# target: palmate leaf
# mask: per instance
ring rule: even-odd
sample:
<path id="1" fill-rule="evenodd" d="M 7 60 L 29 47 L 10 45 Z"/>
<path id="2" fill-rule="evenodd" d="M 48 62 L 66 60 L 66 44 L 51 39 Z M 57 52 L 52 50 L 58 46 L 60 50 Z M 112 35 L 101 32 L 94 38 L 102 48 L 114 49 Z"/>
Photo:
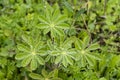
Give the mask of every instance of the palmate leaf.
<path id="1" fill-rule="evenodd" d="M 77 59 L 76 59 L 78 62 L 79 60 L 82 65 L 83 66 L 87 65 L 82 63 L 87 63 L 91 66 L 95 65 L 94 64 L 95 59 L 96 60 L 100 60 L 100 57 L 98 53 L 94 52 L 94 53 L 90 51 L 93 50 L 91 51 L 98 49 L 99 48 L 99 44 L 97 43 L 93 43 L 89 44 L 90 40 L 90 38 L 88 36 L 86 37 L 82 40 L 76 39 L 75 43 L 75 47 L 77 51 Z"/>
<path id="2" fill-rule="evenodd" d="M 38 66 L 38 62 L 41 66 L 42 65 L 44 64 L 44 61 L 40 56 L 36 55 L 30 55 L 32 56 L 24 57 L 22 59 L 21 65 L 24 67 L 28 65 L 29 63 L 30 65 L 31 70 L 35 70 Z M 18 57 L 18 59 L 19 59 L 19 58 Z"/>
<path id="3" fill-rule="evenodd" d="M 69 29 L 70 26 L 64 21 L 67 21 L 68 20 L 67 16 L 65 16 L 60 13 L 59 7 L 56 3 L 54 6 L 55 7 L 49 7 L 51 6 L 47 4 L 45 11 L 45 14 L 40 16 L 39 18 L 40 22 L 41 23 L 37 25 L 37 28 L 42 29 L 44 34 L 46 34 L 50 32 L 51 37 L 54 38 L 52 37 L 63 36 L 64 35 L 64 31 L 65 29 Z"/>
<path id="4" fill-rule="evenodd" d="M 88 65 L 93 66 L 96 59 L 97 60 L 101 60 L 100 56 L 96 54 L 93 54 L 88 52 L 86 53 L 83 54 L 83 53 L 78 54 L 78 58 L 77 61 L 80 61 L 81 65 L 84 66 L 87 64 L 90 64 Z M 80 56 L 79 57 L 79 55 L 80 55 Z"/>
<path id="5" fill-rule="evenodd" d="M 80 64 L 80 67 L 84 67 L 88 64 L 91 66 L 95 65 L 94 64 L 94 62 L 95 60 L 88 56 L 87 55 L 87 54 L 82 55 L 84 54 L 79 55 L 81 54 L 77 55 L 80 57 L 76 60 L 80 62 L 77 63 Z"/>
<path id="6" fill-rule="evenodd" d="M 49 40 L 48 39 L 47 46 L 48 44 L 50 51 L 49 49 L 48 53 L 49 51 L 48 56 L 50 56 L 46 58 L 51 59 L 50 57 L 54 57 L 55 58 L 54 61 L 55 64 L 59 64 L 59 63 L 66 67 L 69 65 L 72 65 L 73 64 L 73 60 L 75 60 L 75 57 L 74 56 L 76 52 L 73 48 L 72 50 L 72 46 L 71 46 L 73 42 L 73 40 L 74 39 L 70 38 L 65 39 L 64 37 L 60 37 L 60 39 L 56 38 L 55 37 L 55 42 L 53 43 Z"/>
<path id="7" fill-rule="evenodd" d="M 18 44 L 18 49 L 20 52 L 21 53 L 17 53 L 15 57 L 17 60 L 21 60 L 21 66 L 23 67 L 27 67 L 25 66 L 31 65 L 29 66 L 31 70 L 35 70 L 39 65 L 43 65 L 44 63 L 44 61 L 42 57 L 40 56 L 45 56 L 46 55 L 45 50 L 47 49 L 44 48 L 45 46 L 43 42 L 42 43 L 41 39 L 39 35 L 35 35 L 33 40 L 33 36 L 32 38 L 28 36 L 25 37 L 24 35 L 24 41 L 25 39 L 26 44 L 29 44 L 27 45 L 23 44 L 25 43 Z M 29 40 L 30 38 L 32 40 Z M 28 39 L 28 42 L 26 42 L 27 41 Z"/>

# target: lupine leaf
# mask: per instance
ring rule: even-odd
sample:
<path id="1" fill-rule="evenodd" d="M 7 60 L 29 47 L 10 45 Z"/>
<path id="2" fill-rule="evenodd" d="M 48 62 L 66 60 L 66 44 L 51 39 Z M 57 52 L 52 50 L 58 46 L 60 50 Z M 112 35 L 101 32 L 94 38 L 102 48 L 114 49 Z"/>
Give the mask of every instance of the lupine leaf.
<path id="1" fill-rule="evenodd" d="M 65 16 L 60 16 L 59 18 L 55 20 L 56 25 L 58 25 L 62 23 L 67 20 L 69 19 Z"/>
<path id="2" fill-rule="evenodd" d="M 42 75 L 46 78 L 47 77 L 49 73 L 44 69 L 42 69 Z"/>
<path id="3" fill-rule="evenodd" d="M 43 65 L 44 63 L 44 61 L 42 57 L 38 56 L 35 57 L 39 64 Z"/>
<path id="4" fill-rule="evenodd" d="M 47 24 L 48 24 L 48 22 L 46 18 L 42 16 L 39 16 L 39 20 L 44 23 Z"/>
<path id="5" fill-rule="evenodd" d="M 58 35 L 63 36 L 64 34 L 64 33 L 61 29 L 57 28 L 54 28 L 54 30 Z"/>
<path id="6" fill-rule="evenodd" d="M 42 76 L 38 74 L 34 73 L 30 73 L 29 75 L 31 78 L 41 80 L 42 78 Z"/>
<path id="7" fill-rule="evenodd" d="M 26 66 L 31 62 L 32 58 L 33 57 L 28 57 L 24 59 L 23 59 L 21 63 L 21 64 L 24 68 Z"/>
<path id="8" fill-rule="evenodd" d="M 75 47 L 78 49 L 83 49 L 83 44 L 84 44 L 81 40 L 77 39 L 76 39 L 75 43 Z"/>
<path id="9" fill-rule="evenodd" d="M 71 6 L 68 2 L 65 1 L 64 4 L 67 9 L 69 12 L 73 12 L 73 10 Z"/>
<path id="10" fill-rule="evenodd" d="M 69 29 L 71 27 L 69 25 L 65 23 L 62 23 L 57 26 L 58 27 L 62 29 Z"/>
<path id="11" fill-rule="evenodd" d="M 48 24 L 41 23 L 37 25 L 37 28 L 42 29 L 48 28 L 49 27 Z"/>
<path id="12" fill-rule="evenodd" d="M 46 28 L 44 31 L 44 34 L 47 34 L 50 30 L 50 28 Z"/>
<path id="13" fill-rule="evenodd" d="M 90 41 L 90 37 L 88 36 L 86 36 L 83 41 L 84 43 L 84 48 L 85 48 L 89 45 Z"/>
<path id="14" fill-rule="evenodd" d="M 94 43 L 90 45 L 87 49 L 88 50 L 95 50 L 100 48 L 99 44 L 98 43 Z"/>
<path id="15" fill-rule="evenodd" d="M 30 66 L 31 70 L 35 70 L 37 67 L 37 61 L 34 57 L 31 61 L 31 62 Z"/>
<path id="16" fill-rule="evenodd" d="M 29 54 L 27 53 L 18 53 L 15 57 L 17 60 L 21 60 L 29 56 Z"/>
<path id="17" fill-rule="evenodd" d="M 28 46 L 22 44 L 18 44 L 17 47 L 20 51 L 23 51 L 28 53 L 29 51 L 29 50 Z"/>
<path id="18" fill-rule="evenodd" d="M 71 65 L 73 65 L 73 61 L 70 57 L 66 56 L 63 58 L 66 58 L 66 62 L 70 64 Z"/>
<path id="19" fill-rule="evenodd" d="M 57 64 L 61 62 L 62 58 L 62 56 L 57 56 L 55 60 L 55 64 Z"/>

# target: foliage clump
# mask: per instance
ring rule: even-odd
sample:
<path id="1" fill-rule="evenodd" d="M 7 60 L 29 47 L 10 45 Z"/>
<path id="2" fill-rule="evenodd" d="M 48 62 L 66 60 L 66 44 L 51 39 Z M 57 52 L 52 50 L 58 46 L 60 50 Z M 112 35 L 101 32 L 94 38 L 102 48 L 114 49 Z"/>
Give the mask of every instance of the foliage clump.
<path id="1" fill-rule="evenodd" d="M 120 78 L 120 22 L 119 24 L 120 18 L 120 0 L 0 0 L 0 80 L 119 80 Z"/>

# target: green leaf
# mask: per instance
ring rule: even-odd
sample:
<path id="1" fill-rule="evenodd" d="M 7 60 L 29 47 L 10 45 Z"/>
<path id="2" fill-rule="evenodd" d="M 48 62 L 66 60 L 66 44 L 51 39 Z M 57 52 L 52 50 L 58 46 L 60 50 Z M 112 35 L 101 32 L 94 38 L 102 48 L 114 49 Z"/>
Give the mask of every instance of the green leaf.
<path id="1" fill-rule="evenodd" d="M 22 66 L 24 67 L 28 65 L 32 59 L 32 57 L 28 57 L 24 59 L 23 60 L 21 63 Z"/>
<path id="2" fill-rule="evenodd" d="M 82 40 L 76 39 L 75 44 L 75 48 L 80 49 L 80 50 L 83 49 L 83 42 L 81 41 Z"/>
<path id="3" fill-rule="evenodd" d="M 85 48 L 89 45 L 90 39 L 89 35 L 88 37 L 87 35 L 86 38 L 85 36 L 83 40 L 84 44 L 84 48 Z"/>
<path id="4" fill-rule="evenodd" d="M 42 76 L 38 74 L 34 73 L 30 73 L 29 76 L 33 79 L 39 79 L 37 80 L 41 79 L 40 80 L 42 79 Z"/>
<path id="5" fill-rule="evenodd" d="M 15 57 L 15 59 L 20 60 L 24 59 L 25 58 L 30 56 L 30 54 L 26 53 L 18 53 Z"/>
<path id="6" fill-rule="evenodd" d="M 50 28 L 46 28 L 43 33 L 46 34 L 50 31 Z"/>
<path id="7" fill-rule="evenodd" d="M 54 19 L 54 24 L 55 22 L 57 26 L 58 25 L 68 20 L 67 16 L 63 16 L 65 15 L 61 16 L 55 20 Z"/>
<path id="8" fill-rule="evenodd" d="M 91 32 L 93 32 L 95 28 L 95 24 L 93 23 L 92 23 L 88 25 L 88 29 L 89 28 Z"/>
<path id="9" fill-rule="evenodd" d="M 24 43 L 27 43 L 31 48 L 33 44 L 33 40 L 30 36 L 26 35 L 22 35 L 22 39 L 26 42 Z"/>
<path id="10" fill-rule="evenodd" d="M 107 80 L 107 79 L 103 77 L 98 80 Z"/>
<path id="11" fill-rule="evenodd" d="M 71 65 L 73 65 L 73 61 L 70 57 L 66 56 L 64 58 L 66 59 L 66 63 L 67 62 Z"/>
<path id="12" fill-rule="evenodd" d="M 0 72 L 0 80 L 2 77 L 3 79 L 5 75 L 6 74 L 1 71 Z"/>
<path id="13" fill-rule="evenodd" d="M 67 67 L 68 64 L 66 58 L 63 58 L 62 61 L 63 66 L 66 67 Z"/>
<path id="14" fill-rule="evenodd" d="M 53 76 L 54 77 L 58 77 L 58 69 L 55 69 L 51 72 L 49 74 L 51 73 Z"/>
<path id="15" fill-rule="evenodd" d="M 48 24 L 49 23 L 47 19 L 43 16 L 39 16 L 39 20 L 43 23 Z"/>
<path id="16" fill-rule="evenodd" d="M 37 67 L 37 60 L 34 58 L 32 58 L 30 66 L 31 70 L 35 70 Z"/>
<path id="17" fill-rule="evenodd" d="M 69 29 L 70 27 L 71 26 L 65 23 L 62 23 L 57 26 L 58 27 L 62 29 Z"/>
<path id="18" fill-rule="evenodd" d="M 80 63 L 81 61 L 81 67 L 85 67 L 86 65 L 86 60 L 84 56 L 81 56 Z"/>
<path id="19" fill-rule="evenodd" d="M 52 48 L 52 45 L 51 40 L 47 40 L 47 45 L 50 47 L 48 48 Z"/>
<path id="20" fill-rule="evenodd" d="M 17 47 L 19 50 L 24 52 L 29 53 L 29 51 L 30 51 L 28 47 L 22 44 L 18 44 Z"/>
<path id="21" fill-rule="evenodd" d="M 59 18 L 60 15 L 61 17 L 58 5 L 57 8 L 55 6 L 56 10 L 55 8 L 52 18 L 53 21 L 58 18 Z"/>
<path id="22" fill-rule="evenodd" d="M 51 56 L 49 55 L 45 58 L 45 62 L 48 62 L 51 58 Z"/>
<path id="23" fill-rule="evenodd" d="M 46 78 L 48 76 L 48 72 L 44 69 L 43 68 L 41 74 Z"/>
<path id="24" fill-rule="evenodd" d="M 63 36 L 64 34 L 63 30 L 62 30 L 58 28 L 54 28 L 54 30 L 59 36 Z"/>
<path id="25" fill-rule="evenodd" d="M 63 80 L 60 78 L 52 78 L 52 80 Z"/>
<path id="26" fill-rule="evenodd" d="M 117 55 L 115 55 L 111 58 L 110 62 L 110 66 L 109 67 L 113 68 L 119 64 L 120 60 L 120 55 L 115 56 Z"/>
<path id="27" fill-rule="evenodd" d="M 38 56 L 35 57 L 39 64 L 43 65 L 45 62 L 42 57 Z"/>
<path id="28" fill-rule="evenodd" d="M 37 25 L 37 28 L 40 29 L 44 29 L 49 27 L 48 24 L 41 23 Z"/>
<path id="29" fill-rule="evenodd" d="M 63 2 L 63 3 L 66 8 L 69 12 L 73 13 L 73 10 L 71 5 L 66 1 Z"/>
<path id="30" fill-rule="evenodd" d="M 90 50 L 88 51 L 92 50 L 95 50 L 100 48 L 99 44 L 98 43 L 94 43 L 90 45 L 86 50 Z"/>
<path id="31" fill-rule="evenodd" d="M 72 47 L 73 40 L 72 37 L 71 38 L 67 38 L 62 44 L 61 46 L 62 48 L 66 48 L 67 49 Z"/>
<path id="32" fill-rule="evenodd" d="M 55 60 L 55 64 L 57 64 L 61 62 L 62 58 L 62 56 L 57 56 Z"/>
<path id="33" fill-rule="evenodd" d="M 52 20 L 53 15 L 52 17 L 52 15 L 54 10 L 48 3 L 46 10 L 45 8 L 45 18 L 48 20 L 46 21 L 50 23 Z"/>
<path id="34" fill-rule="evenodd" d="M 51 31 L 51 38 L 56 37 L 56 32 L 53 28 Z"/>
<path id="35" fill-rule="evenodd" d="M 85 54 L 88 56 L 92 59 L 101 60 L 100 57 L 100 55 L 89 53 L 91 54 Z"/>
<path id="36" fill-rule="evenodd" d="M 75 18 L 79 18 L 81 14 L 83 14 L 85 11 L 85 9 L 83 8 L 78 11 L 77 12 L 75 15 Z"/>
<path id="37" fill-rule="evenodd" d="M 94 65 L 94 62 L 91 57 L 85 56 L 84 56 L 89 65 L 92 66 Z"/>

